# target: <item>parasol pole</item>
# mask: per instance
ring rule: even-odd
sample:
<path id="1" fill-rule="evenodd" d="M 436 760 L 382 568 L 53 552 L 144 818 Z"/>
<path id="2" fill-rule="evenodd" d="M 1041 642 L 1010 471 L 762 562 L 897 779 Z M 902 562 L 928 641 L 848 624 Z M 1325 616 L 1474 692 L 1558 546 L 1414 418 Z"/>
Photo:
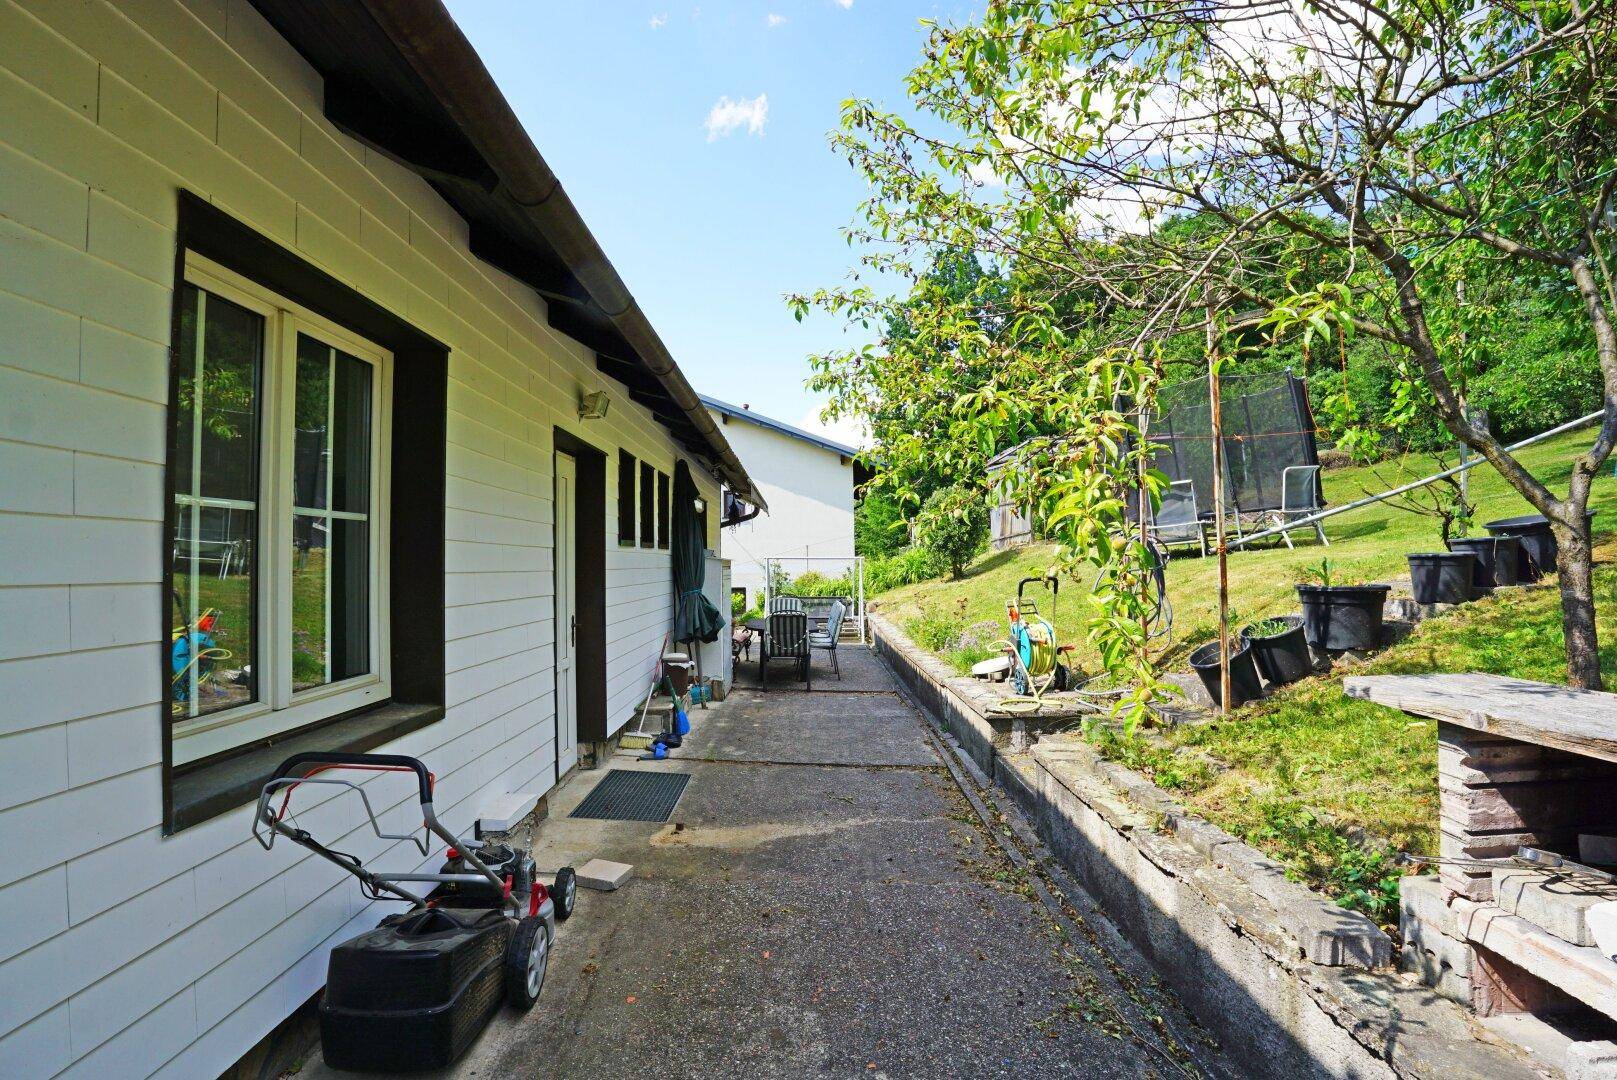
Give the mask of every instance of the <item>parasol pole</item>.
<path id="1" fill-rule="evenodd" d="M 1228 717 L 1231 688 L 1229 648 L 1227 548 L 1224 500 L 1224 451 L 1222 441 L 1220 378 L 1213 306 L 1209 301 L 1206 313 L 1206 353 L 1208 358 L 1211 432 L 1213 459 L 1213 492 L 1218 582 L 1220 689 L 1220 715 Z"/>

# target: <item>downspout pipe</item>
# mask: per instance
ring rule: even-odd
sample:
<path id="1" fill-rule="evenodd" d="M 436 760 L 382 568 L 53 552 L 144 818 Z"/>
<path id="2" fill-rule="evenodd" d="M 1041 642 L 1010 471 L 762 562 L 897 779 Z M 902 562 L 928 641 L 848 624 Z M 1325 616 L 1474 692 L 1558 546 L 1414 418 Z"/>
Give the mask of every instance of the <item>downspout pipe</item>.
<path id="1" fill-rule="evenodd" d="M 499 178 L 501 188 L 547 238 L 587 292 L 713 450 L 720 470 L 734 490 L 746 493 L 748 501 L 761 500 L 751 478 L 579 214 L 467 39 L 440 0 L 362 0 L 363 5 Z"/>

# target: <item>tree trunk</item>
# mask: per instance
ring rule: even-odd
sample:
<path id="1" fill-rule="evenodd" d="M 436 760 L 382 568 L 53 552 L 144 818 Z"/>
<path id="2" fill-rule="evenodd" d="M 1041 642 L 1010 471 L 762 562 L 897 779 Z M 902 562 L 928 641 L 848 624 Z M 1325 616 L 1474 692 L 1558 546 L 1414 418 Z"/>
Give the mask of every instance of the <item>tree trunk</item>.
<path id="1" fill-rule="evenodd" d="M 1593 592 L 1590 530 L 1585 510 L 1588 500 L 1584 497 L 1566 503 L 1571 524 L 1552 518 L 1552 526 L 1558 544 L 1557 561 L 1569 685 L 1583 689 L 1602 689 L 1602 684 Z"/>

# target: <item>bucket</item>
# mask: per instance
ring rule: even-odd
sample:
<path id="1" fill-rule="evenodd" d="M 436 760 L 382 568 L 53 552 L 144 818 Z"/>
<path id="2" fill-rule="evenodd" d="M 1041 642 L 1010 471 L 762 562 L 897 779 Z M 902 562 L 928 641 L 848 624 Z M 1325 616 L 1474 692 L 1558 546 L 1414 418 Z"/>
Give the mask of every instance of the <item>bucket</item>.
<path id="1" fill-rule="evenodd" d="M 1253 652 L 1257 668 L 1271 685 L 1285 685 L 1311 675 L 1313 667 L 1305 636 L 1304 620 L 1296 615 L 1279 619 L 1289 627 L 1279 634 L 1261 637 L 1250 635 L 1250 627 L 1243 629 L 1241 635 Z"/>
<path id="2" fill-rule="evenodd" d="M 1410 567 L 1414 599 L 1420 604 L 1458 604 L 1472 599 L 1472 581 L 1477 559 L 1469 552 L 1442 552 L 1438 553 L 1413 553 L 1406 556 Z"/>
<path id="3" fill-rule="evenodd" d="M 1448 541 L 1450 551 L 1470 553 L 1475 559 L 1472 581 L 1473 589 L 1488 590 L 1501 586 L 1517 585 L 1521 543 L 1517 536 L 1499 535 L 1491 536 L 1458 538 Z"/>
<path id="4" fill-rule="evenodd" d="M 1484 528 L 1491 534 L 1499 536 L 1514 536 L 1520 541 L 1520 553 L 1518 561 L 1518 580 L 1523 583 L 1536 582 L 1546 574 L 1555 571 L 1558 545 L 1548 518 L 1534 514 L 1492 521 L 1484 524 Z M 1595 512 L 1587 510 L 1587 518 L 1592 519 Z"/>
<path id="5" fill-rule="evenodd" d="M 1296 589 L 1302 604 L 1306 643 L 1315 648 L 1330 651 L 1369 651 L 1379 645 L 1385 601 L 1391 586 L 1383 584 L 1327 587 L 1300 583 Z"/>
<path id="6" fill-rule="evenodd" d="M 1255 664 L 1253 651 L 1239 638 L 1231 637 L 1229 656 L 1231 694 L 1230 709 L 1237 708 L 1248 701 L 1262 698 L 1262 687 Z M 1198 648 L 1190 654 L 1189 662 L 1216 705 L 1221 702 L 1221 676 L 1218 641 L 1214 640 Z"/>

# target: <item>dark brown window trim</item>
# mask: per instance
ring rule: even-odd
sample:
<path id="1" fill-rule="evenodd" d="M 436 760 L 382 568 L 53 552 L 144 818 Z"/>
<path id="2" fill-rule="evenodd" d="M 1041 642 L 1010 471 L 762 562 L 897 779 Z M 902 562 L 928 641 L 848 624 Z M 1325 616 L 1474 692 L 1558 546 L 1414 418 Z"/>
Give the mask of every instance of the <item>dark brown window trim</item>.
<path id="1" fill-rule="evenodd" d="M 671 536 L 671 479 L 668 474 L 658 471 L 656 475 L 657 479 L 657 512 L 656 545 L 659 549 L 669 549 Z"/>
<path id="2" fill-rule="evenodd" d="M 288 756 L 307 751 L 365 752 L 443 718 L 443 705 L 414 705 L 389 703 L 331 719 L 274 741 L 203 762 L 176 772 L 171 781 L 170 833 L 177 832 L 257 799 L 261 789 Z"/>
<path id="3" fill-rule="evenodd" d="M 642 461 L 639 465 L 639 535 L 640 547 L 651 548 L 655 546 L 656 512 L 655 493 L 655 468 L 650 464 Z"/>
<path id="4" fill-rule="evenodd" d="M 198 253 L 390 350 L 394 356 L 392 476 L 411 478 L 409 483 L 392 483 L 389 521 L 392 700 L 336 717 L 176 769 L 168 729 L 171 708 L 168 648 L 154 649 L 162 674 L 164 832 L 170 834 L 254 800 L 261 786 L 284 757 L 303 749 L 365 751 L 443 718 L 445 714 L 444 637 L 444 538 L 448 347 L 192 193 L 180 191 L 175 282 L 183 281 L 186 252 Z M 173 568 L 166 560 L 158 626 L 162 642 L 168 639 Z M 174 470 L 165 468 L 164 537 L 173 535 Z M 183 290 L 175 286 L 170 341 L 177 340 Z M 169 401 L 177 396 L 176 350 L 171 348 Z M 172 462 L 175 450 L 172 425 L 169 431 L 168 461 Z"/>
<path id="5" fill-rule="evenodd" d="M 636 513 L 637 502 L 636 493 L 636 480 L 638 469 L 635 457 L 627 451 L 619 449 L 618 454 L 618 487 L 617 491 L 618 533 L 618 545 L 625 547 L 637 546 Z"/>

